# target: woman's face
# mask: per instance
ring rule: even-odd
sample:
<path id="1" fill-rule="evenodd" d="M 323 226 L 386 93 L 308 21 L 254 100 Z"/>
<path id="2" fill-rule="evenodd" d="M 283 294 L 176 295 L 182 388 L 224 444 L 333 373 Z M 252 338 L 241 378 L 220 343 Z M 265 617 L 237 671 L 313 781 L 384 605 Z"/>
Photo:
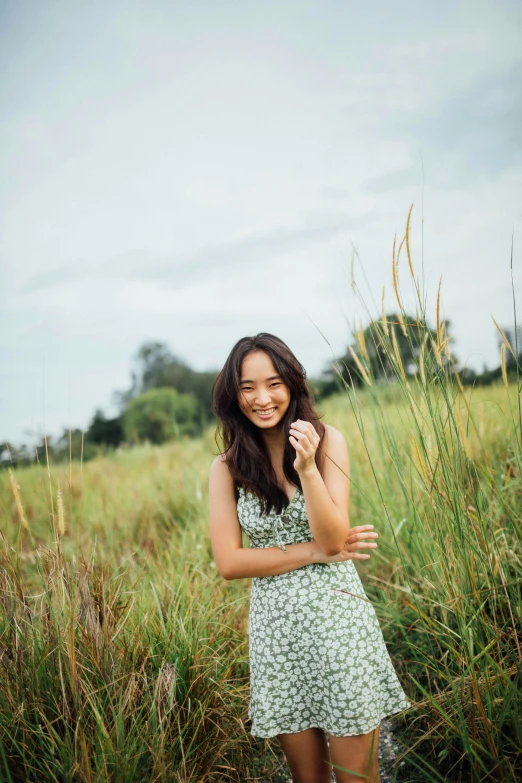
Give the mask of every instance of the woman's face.
<path id="1" fill-rule="evenodd" d="M 247 418 L 257 426 L 263 429 L 270 429 L 281 422 L 288 408 L 291 398 L 290 389 L 278 374 L 269 355 L 263 351 L 255 351 L 245 357 L 242 363 L 238 401 L 241 410 Z"/>

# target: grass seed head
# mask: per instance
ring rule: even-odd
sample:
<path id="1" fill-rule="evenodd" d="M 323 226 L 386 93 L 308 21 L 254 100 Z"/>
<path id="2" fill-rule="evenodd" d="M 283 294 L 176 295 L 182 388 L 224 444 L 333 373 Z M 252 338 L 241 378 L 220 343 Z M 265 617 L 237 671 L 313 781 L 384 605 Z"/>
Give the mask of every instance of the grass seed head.
<path id="1" fill-rule="evenodd" d="M 406 227 L 405 236 L 407 256 L 411 275 L 413 280 L 415 277 L 411 258 L 410 239 L 410 224 L 412 211 L 413 207 L 413 202 L 408 213 Z"/>
<path id="2" fill-rule="evenodd" d="M 504 332 L 493 317 L 492 315 L 492 321 L 493 319 L 494 323 L 502 338 L 503 342 L 514 358 L 516 358 L 515 354 Z"/>
<path id="3" fill-rule="evenodd" d="M 364 335 L 364 332 L 361 328 L 356 335 L 356 339 L 360 350 L 365 359 L 369 361 L 368 353 L 366 347 Z"/>
<path id="4" fill-rule="evenodd" d="M 398 256 L 397 259 L 392 265 L 392 269 L 393 285 L 396 297 L 400 309 L 402 312 L 403 307 L 399 292 L 398 273 Z"/>
<path id="5" fill-rule="evenodd" d="M 407 338 L 407 330 L 402 313 L 403 312 L 399 312 L 398 315 L 398 319 L 403 333 Z"/>
<path id="6" fill-rule="evenodd" d="M 506 347 L 503 341 L 501 347 L 501 367 L 503 383 L 507 389 L 508 387 L 507 369 L 506 364 L 506 355 L 505 357 Z"/>
<path id="7" fill-rule="evenodd" d="M 382 325 L 385 333 L 388 338 L 389 336 L 389 332 L 387 319 L 385 311 L 384 301 L 385 293 L 385 288 L 383 285 L 382 300 Z"/>
<path id="8" fill-rule="evenodd" d="M 437 360 L 437 362 L 442 369 L 443 365 L 439 347 L 436 342 L 432 339 L 431 342 L 434 353 Z"/>
<path id="9" fill-rule="evenodd" d="M 22 525 L 25 529 L 29 530 L 29 526 L 24 510 L 19 491 L 19 485 L 17 484 L 15 475 L 13 469 L 8 467 L 9 478 L 14 497 L 18 515 L 20 521 Z"/>
<path id="10" fill-rule="evenodd" d="M 401 358 L 399 350 L 395 332 L 395 328 L 391 325 L 391 330 L 393 347 L 397 363 L 402 377 L 404 382 L 406 383 L 406 376 L 403 364 Z"/>
<path id="11" fill-rule="evenodd" d="M 61 537 L 65 534 L 65 527 L 64 514 L 63 501 L 61 489 L 58 482 L 57 495 L 57 500 L 58 522 L 58 532 Z"/>
<path id="12" fill-rule="evenodd" d="M 370 386 L 372 385 L 371 380 L 366 371 L 359 358 L 350 345 L 349 349 L 356 364 L 361 374 L 368 385 Z"/>

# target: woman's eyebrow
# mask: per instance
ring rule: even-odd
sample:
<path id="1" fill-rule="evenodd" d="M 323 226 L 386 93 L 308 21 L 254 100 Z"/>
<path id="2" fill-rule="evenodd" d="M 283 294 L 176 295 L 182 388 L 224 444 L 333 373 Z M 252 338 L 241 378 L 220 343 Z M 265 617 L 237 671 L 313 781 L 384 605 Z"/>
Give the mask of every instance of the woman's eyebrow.
<path id="1" fill-rule="evenodd" d="M 280 376 L 278 375 L 273 375 L 275 376 L 270 376 L 270 377 L 265 380 L 267 381 L 272 381 L 270 380 L 280 379 Z M 254 383 L 254 381 L 247 379 L 245 379 L 240 381 L 241 384 L 248 383 Z"/>

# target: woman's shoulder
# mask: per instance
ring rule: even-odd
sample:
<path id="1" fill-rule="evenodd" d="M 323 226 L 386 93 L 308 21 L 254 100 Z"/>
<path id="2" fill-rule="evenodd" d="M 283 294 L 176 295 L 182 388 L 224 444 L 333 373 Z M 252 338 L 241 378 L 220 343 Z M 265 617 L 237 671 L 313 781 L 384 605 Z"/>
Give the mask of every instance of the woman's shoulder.
<path id="1" fill-rule="evenodd" d="M 213 460 L 210 466 L 209 477 L 210 487 L 216 488 L 220 491 L 228 493 L 234 492 L 234 481 L 225 457 L 223 454 L 218 454 Z"/>
<path id="2" fill-rule="evenodd" d="M 221 477 L 224 477 L 228 482 L 233 482 L 232 474 L 229 463 L 227 459 L 226 452 L 224 452 L 217 455 L 213 460 L 210 467 L 210 474 L 216 474 Z"/>
<path id="3" fill-rule="evenodd" d="M 349 461 L 349 451 L 346 439 L 343 433 L 338 429 L 330 425 L 323 423 L 325 427 L 325 434 L 323 444 L 323 453 L 338 462 L 341 461 Z"/>
<path id="4" fill-rule="evenodd" d="M 210 467 L 210 473 L 216 473 L 220 475 L 225 475 L 230 473 L 226 458 L 225 453 L 221 453 L 216 456 L 213 460 Z"/>
<path id="5" fill-rule="evenodd" d="M 329 424 L 323 422 L 323 426 L 325 427 L 325 440 L 334 443 L 341 443 L 346 442 L 345 437 L 341 431 Z"/>

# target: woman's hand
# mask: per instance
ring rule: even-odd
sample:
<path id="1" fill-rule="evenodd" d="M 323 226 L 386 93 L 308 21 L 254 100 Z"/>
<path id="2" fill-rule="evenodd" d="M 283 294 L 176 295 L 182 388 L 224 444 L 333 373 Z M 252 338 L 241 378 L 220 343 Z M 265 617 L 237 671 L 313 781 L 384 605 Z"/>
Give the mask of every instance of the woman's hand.
<path id="1" fill-rule="evenodd" d="M 317 546 L 317 557 L 316 562 L 321 563 L 329 563 L 342 562 L 348 560 L 364 559 L 365 560 L 370 558 L 370 554 L 365 554 L 356 551 L 360 549 L 370 548 L 375 549 L 378 543 L 367 540 L 377 538 L 378 534 L 373 531 L 373 525 L 364 525 L 351 528 L 342 550 L 335 555 L 327 555 Z"/>
<path id="2" fill-rule="evenodd" d="M 320 438 L 311 422 L 300 420 L 291 423 L 289 439 L 291 444 L 296 449 L 296 458 L 293 465 L 297 472 L 305 470 L 310 467 L 315 465 L 315 454 L 319 444 Z"/>

